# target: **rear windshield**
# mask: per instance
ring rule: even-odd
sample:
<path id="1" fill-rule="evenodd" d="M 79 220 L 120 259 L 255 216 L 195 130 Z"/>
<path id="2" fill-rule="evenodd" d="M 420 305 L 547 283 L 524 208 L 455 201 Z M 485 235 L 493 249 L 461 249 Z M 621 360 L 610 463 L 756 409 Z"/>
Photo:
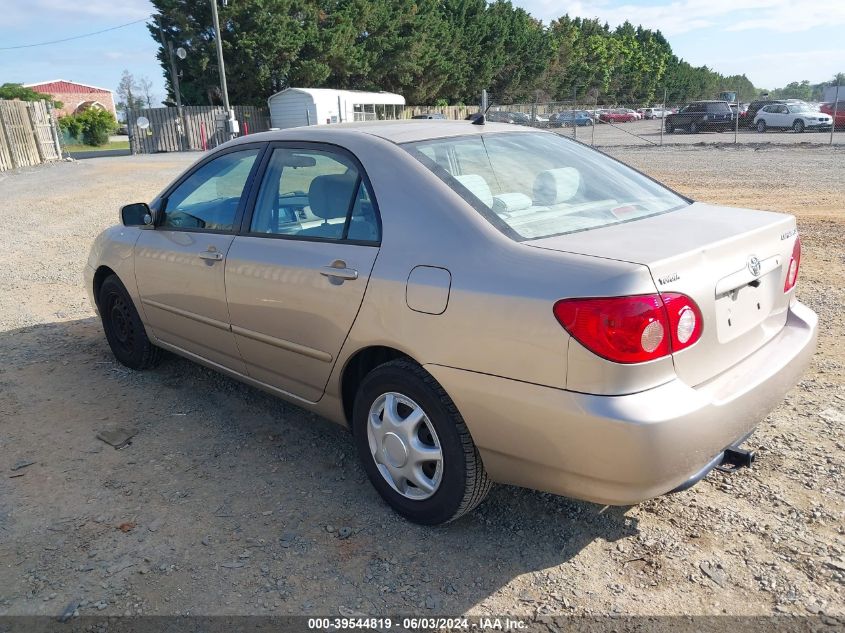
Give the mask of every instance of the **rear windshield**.
<path id="1" fill-rule="evenodd" d="M 592 229 L 634 220 L 679 209 L 689 204 L 683 198 L 630 168 L 577 142 L 549 133 L 494 133 L 408 143 L 403 146 L 497 227 L 515 240 L 534 239 Z"/>
<path id="2" fill-rule="evenodd" d="M 707 103 L 707 112 L 712 113 L 722 113 L 729 112 L 731 107 L 726 103 L 718 102 L 720 103 Z"/>

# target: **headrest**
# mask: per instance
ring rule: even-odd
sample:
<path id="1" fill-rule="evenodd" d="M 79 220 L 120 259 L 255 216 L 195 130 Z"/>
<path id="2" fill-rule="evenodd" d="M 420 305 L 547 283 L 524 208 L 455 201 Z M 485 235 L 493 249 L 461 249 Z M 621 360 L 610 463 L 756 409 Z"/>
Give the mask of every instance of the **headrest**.
<path id="1" fill-rule="evenodd" d="M 311 182 L 308 195 L 310 209 L 316 216 L 326 220 L 331 219 L 342 218 L 346 216 L 355 192 L 357 177 L 353 172 L 343 174 L 332 174 L 316 176 Z"/>
<path id="2" fill-rule="evenodd" d="M 498 214 L 510 213 L 526 209 L 532 206 L 532 200 L 528 195 L 518 192 L 505 193 L 494 196 L 493 203 L 493 211 Z"/>
<path id="3" fill-rule="evenodd" d="M 533 188 L 534 203 L 538 205 L 552 205 L 567 202 L 575 196 L 579 189 L 581 181 L 580 171 L 572 167 L 566 167 L 540 172 L 536 177 Z"/>
<path id="4" fill-rule="evenodd" d="M 486 206 L 492 208 L 494 202 L 492 192 L 487 182 L 482 176 L 474 174 L 456 175 L 455 179 L 467 189 Z"/>

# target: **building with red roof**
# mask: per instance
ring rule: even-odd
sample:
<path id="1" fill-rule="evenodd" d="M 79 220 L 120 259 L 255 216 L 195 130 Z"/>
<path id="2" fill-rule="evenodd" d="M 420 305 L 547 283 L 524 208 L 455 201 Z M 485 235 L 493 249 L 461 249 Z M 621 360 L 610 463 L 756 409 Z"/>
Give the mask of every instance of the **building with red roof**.
<path id="1" fill-rule="evenodd" d="M 109 111 L 116 116 L 116 111 L 112 90 L 60 79 L 45 82 L 25 84 L 25 86 L 37 92 L 51 95 L 54 100 L 62 102 L 64 107 L 55 111 L 56 116 L 78 113 L 88 108 L 93 107 L 101 108 Z"/>

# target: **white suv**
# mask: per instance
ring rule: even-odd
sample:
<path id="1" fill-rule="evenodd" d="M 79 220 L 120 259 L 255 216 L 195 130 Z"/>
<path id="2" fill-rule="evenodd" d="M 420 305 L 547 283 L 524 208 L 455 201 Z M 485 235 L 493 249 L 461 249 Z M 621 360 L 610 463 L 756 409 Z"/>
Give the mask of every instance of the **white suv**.
<path id="1" fill-rule="evenodd" d="M 791 128 L 799 134 L 807 129 L 820 129 L 829 128 L 832 124 L 832 117 L 802 102 L 803 103 L 779 103 L 767 105 L 759 110 L 754 120 L 754 124 L 758 132 L 764 132 L 769 128 Z"/>

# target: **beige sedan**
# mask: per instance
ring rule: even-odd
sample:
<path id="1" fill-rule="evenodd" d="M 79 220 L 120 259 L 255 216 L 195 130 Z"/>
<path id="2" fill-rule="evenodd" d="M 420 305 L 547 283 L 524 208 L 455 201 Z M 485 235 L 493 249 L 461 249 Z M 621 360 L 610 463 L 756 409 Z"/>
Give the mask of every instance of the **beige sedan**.
<path id="1" fill-rule="evenodd" d="M 608 504 L 630 504 L 692 485 L 721 463 L 738 466 L 751 460 L 738 446 L 799 378 L 816 346 L 816 315 L 794 298 L 801 251 L 793 216 L 695 203 L 596 151 L 552 133 L 492 123 L 421 121 L 311 127 L 251 135 L 226 143 L 201 158 L 151 202 L 124 206 L 120 224 L 101 233 L 91 251 L 84 280 L 116 358 L 132 369 L 152 368 L 166 349 L 275 394 L 350 428 L 368 477 L 386 502 L 410 520 L 431 524 L 453 520 L 481 503 L 493 480 Z"/>

